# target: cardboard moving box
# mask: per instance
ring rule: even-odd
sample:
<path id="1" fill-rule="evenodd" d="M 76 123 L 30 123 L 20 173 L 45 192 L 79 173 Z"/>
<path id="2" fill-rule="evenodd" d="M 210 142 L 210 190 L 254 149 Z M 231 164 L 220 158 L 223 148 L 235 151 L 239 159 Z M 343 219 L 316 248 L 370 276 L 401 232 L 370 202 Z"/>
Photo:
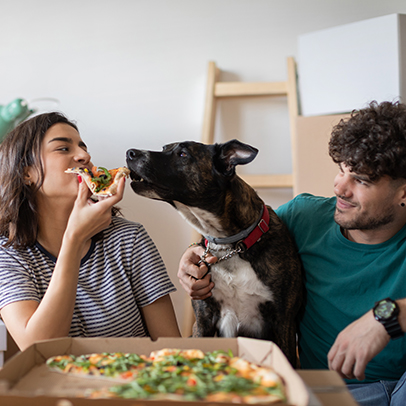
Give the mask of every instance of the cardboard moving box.
<path id="1" fill-rule="evenodd" d="M 164 348 L 199 349 L 205 352 L 217 350 L 231 350 L 234 354 L 254 363 L 272 367 L 282 376 L 286 384 L 288 401 L 290 405 L 305 406 L 309 404 L 309 393 L 303 381 L 289 363 L 279 348 L 273 342 L 238 337 L 240 338 L 161 338 L 156 341 L 152 341 L 148 338 L 64 338 L 40 342 L 33 345 L 7 362 L 5 366 L 0 372 L 0 404 L 9 406 L 32 405 L 45 406 L 49 405 L 62 406 L 100 406 L 117 404 L 146 405 L 189 405 L 208 404 L 204 402 L 166 402 L 145 400 L 90 399 L 82 398 L 86 389 L 106 387 L 106 380 L 96 378 L 88 379 L 49 371 L 45 363 L 48 358 L 55 355 L 71 354 L 76 355 L 105 352 L 126 352 L 149 355 L 151 351 Z"/>
<path id="2" fill-rule="evenodd" d="M 334 180 L 339 171 L 338 165 L 333 162 L 328 152 L 331 135 L 333 129 L 342 119 L 346 120 L 350 118 L 350 115 L 329 115 L 309 117 L 298 116 L 296 120 L 296 147 L 295 156 L 296 169 L 294 176 L 294 181 L 296 194 L 305 193 L 310 193 L 317 196 L 321 196 L 330 197 L 334 196 Z"/>
<path id="3" fill-rule="evenodd" d="M 298 39 L 298 69 L 300 99 L 302 114 L 306 116 L 349 113 L 354 109 L 364 108 L 370 101 L 392 101 L 400 98 L 405 101 L 406 93 L 406 14 L 391 14 L 342 25 L 300 35 Z"/>

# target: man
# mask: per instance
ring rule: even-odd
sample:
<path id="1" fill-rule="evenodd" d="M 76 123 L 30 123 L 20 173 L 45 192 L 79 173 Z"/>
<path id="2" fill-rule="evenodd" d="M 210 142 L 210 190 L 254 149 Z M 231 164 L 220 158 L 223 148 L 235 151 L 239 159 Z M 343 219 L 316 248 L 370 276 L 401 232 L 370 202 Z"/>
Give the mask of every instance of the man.
<path id="1" fill-rule="evenodd" d="M 300 323 L 299 349 L 302 369 L 333 369 L 345 379 L 355 399 L 362 405 L 406 405 L 406 338 L 403 333 L 406 328 L 406 105 L 399 103 L 373 103 L 367 108 L 353 112 L 350 119 L 341 121 L 333 130 L 329 146 L 329 154 L 340 169 L 334 181 L 335 198 L 324 198 L 303 194 L 277 209 L 277 214 L 286 224 L 295 241 L 305 269 L 307 296 L 306 309 Z M 193 299 L 206 299 L 214 286 L 209 275 L 198 281 L 207 270 L 204 265 L 196 266 L 203 250 L 198 246 L 187 250 L 181 260 L 178 276 L 183 287 Z M 216 258 L 210 258 L 208 262 L 215 262 Z"/>

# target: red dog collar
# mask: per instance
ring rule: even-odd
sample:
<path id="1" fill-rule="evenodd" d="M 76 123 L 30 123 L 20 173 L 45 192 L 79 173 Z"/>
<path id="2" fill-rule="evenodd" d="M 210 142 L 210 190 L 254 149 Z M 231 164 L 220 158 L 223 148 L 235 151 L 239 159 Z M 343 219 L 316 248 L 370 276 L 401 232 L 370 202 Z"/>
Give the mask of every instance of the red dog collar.
<path id="1" fill-rule="evenodd" d="M 262 236 L 264 234 L 269 230 L 269 214 L 268 210 L 264 204 L 264 209 L 260 220 L 257 225 L 251 233 L 242 241 L 246 247 L 246 249 L 248 249 L 258 241 Z"/>
<path id="2" fill-rule="evenodd" d="M 269 229 L 269 213 L 267 208 L 264 203 L 260 219 L 255 223 L 247 229 L 235 235 L 230 237 L 220 238 L 214 238 L 210 236 L 205 236 L 205 246 L 207 246 L 208 242 L 212 242 L 216 244 L 226 244 L 237 243 L 237 245 L 243 245 L 244 249 L 242 250 L 247 250 L 259 240 Z"/>

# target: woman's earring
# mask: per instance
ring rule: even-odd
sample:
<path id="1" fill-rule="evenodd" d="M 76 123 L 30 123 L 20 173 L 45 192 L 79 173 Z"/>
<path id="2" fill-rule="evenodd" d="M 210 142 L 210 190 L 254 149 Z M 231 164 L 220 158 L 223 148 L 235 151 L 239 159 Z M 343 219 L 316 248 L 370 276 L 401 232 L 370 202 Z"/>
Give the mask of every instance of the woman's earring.
<path id="1" fill-rule="evenodd" d="M 405 207 L 405 203 L 402 202 L 400 205 L 402 206 L 400 207 Z"/>

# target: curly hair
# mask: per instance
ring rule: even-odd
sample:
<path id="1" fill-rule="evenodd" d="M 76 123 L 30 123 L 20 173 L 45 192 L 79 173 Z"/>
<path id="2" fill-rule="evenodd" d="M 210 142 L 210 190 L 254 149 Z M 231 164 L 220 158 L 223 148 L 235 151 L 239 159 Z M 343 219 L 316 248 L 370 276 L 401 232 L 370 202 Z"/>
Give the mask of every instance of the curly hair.
<path id="1" fill-rule="evenodd" d="M 353 172 L 367 175 L 373 182 L 384 176 L 388 176 L 395 180 L 401 178 L 406 179 L 406 105 L 399 102 L 383 102 L 379 104 L 374 100 L 367 108 L 353 111 L 349 119 L 342 119 L 333 129 L 329 145 L 329 154 L 335 163 L 339 164 L 344 163 Z"/>

